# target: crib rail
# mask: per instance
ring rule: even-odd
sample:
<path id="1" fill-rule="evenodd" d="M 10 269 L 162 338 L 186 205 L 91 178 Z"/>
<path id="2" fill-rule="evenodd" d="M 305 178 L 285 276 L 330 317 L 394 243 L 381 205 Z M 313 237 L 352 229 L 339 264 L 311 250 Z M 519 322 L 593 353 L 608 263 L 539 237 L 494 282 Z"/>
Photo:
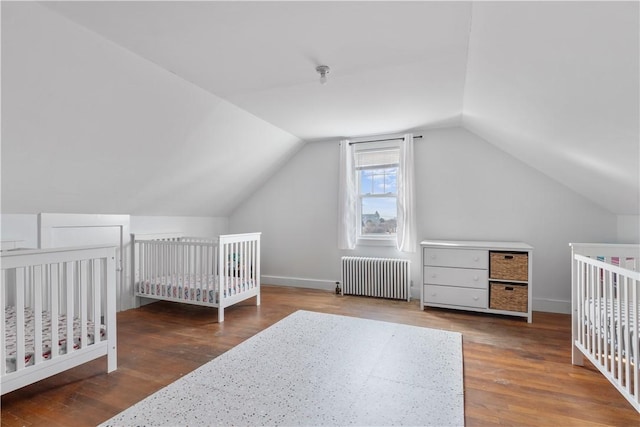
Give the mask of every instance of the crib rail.
<path id="1" fill-rule="evenodd" d="M 97 247 L 73 248 L 19 251 L 2 253 L 0 281 L 0 326 L 0 374 L 2 378 L 2 394 L 108 353 L 108 373 L 116 369 L 116 321 L 115 317 L 116 291 L 116 268 L 115 263 L 116 247 Z M 8 314 L 15 320 L 15 329 L 8 327 Z M 106 340 L 101 340 L 102 324 L 106 329 Z M 45 335 L 51 348 L 45 348 L 43 342 Z M 64 350 L 57 344 L 61 341 L 66 342 Z M 46 327 L 45 318 L 50 320 L 50 329 Z M 27 339 L 33 342 L 27 350 Z M 34 317 L 28 323 L 27 314 Z M 27 335 L 27 330 L 33 330 L 33 335 Z"/>
<path id="2" fill-rule="evenodd" d="M 572 245 L 572 269 L 573 345 L 572 364 L 582 365 L 584 356 L 605 376 L 640 413 L 640 383 L 638 362 L 640 341 L 640 272 L 637 271 L 640 251 L 638 245 Z"/>

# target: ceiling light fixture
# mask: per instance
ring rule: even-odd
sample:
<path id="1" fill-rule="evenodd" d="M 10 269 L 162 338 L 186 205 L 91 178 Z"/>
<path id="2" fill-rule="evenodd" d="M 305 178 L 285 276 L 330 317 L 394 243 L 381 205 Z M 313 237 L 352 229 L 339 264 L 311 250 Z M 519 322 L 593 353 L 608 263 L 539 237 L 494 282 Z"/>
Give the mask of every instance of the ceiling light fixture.
<path id="1" fill-rule="evenodd" d="M 330 71 L 330 67 L 325 65 L 320 65 L 316 67 L 316 71 L 320 74 L 320 83 L 323 85 L 327 83 L 327 75 Z"/>

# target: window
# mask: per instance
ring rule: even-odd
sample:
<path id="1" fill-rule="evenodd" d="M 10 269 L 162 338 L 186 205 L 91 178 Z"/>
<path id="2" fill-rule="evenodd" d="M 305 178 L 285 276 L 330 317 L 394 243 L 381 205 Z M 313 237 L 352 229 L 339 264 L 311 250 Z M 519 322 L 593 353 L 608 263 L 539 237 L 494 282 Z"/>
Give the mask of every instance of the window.
<path id="1" fill-rule="evenodd" d="M 357 197 L 358 238 L 389 240 L 395 239 L 397 228 L 397 211 L 399 155 L 399 151 L 397 147 L 373 148 L 363 149 L 355 151 L 355 171 L 357 175 L 356 181 L 358 198 Z"/>
<path id="2" fill-rule="evenodd" d="M 374 141 L 351 142 L 347 140 L 341 141 L 338 198 L 338 248 L 352 250 L 359 244 L 368 244 L 395 245 L 398 250 L 405 252 L 414 252 L 416 247 L 413 172 L 413 134 L 407 134 L 400 138 L 391 138 Z"/>

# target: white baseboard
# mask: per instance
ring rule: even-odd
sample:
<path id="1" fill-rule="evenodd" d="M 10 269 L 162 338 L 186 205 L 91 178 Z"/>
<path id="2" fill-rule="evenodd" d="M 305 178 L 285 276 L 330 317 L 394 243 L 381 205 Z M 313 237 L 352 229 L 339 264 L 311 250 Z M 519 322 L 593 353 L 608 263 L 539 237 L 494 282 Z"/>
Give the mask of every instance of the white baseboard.
<path id="1" fill-rule="evenodd" d="M 571 301 L 561 300 L 534 298 L 533 303 L 533 311 L 548 312 L 552 313 L 571 314 Z"/>
<path id="2" fill-rule="evenodd" d="M 336 281 L 320 279 L 309 279 L 305 278 L 289 277 L 265 275 L 261 275 L 261 283 L 264 284 L 280 285 L 285 286 L 305 288 L 325 290 L 334 291 L 336 286 Z"/>
<path id="3" fill-rule="evenodd" d="M 314 279 L 266 275 L 261 275 L 261 282 L 264 284 L 279 285 L 285 286 L 334 291 L 336 286 L 336 281 L 321 279 Z M 559 300 L 537 298 L 533 300 L 533 310 L 543 312 L 571 314 L 571 301 Z M 415 301 L 420 299 L 420 289 L 414 286 L 410 289 L 411 299 Z"/>
<path id="4" fill-rule="evenodd" d="M 312 279 L 292 277 L 261 275 L 261 283 L 269 285 L 268 284 L 294 287 L 314 289 L 334 291 L 336 286 L 336 281 L 320 279 Z M 411 299 L 414 301 L 420 299 L 420 289 L 415 287 L 410 288 Z"/>

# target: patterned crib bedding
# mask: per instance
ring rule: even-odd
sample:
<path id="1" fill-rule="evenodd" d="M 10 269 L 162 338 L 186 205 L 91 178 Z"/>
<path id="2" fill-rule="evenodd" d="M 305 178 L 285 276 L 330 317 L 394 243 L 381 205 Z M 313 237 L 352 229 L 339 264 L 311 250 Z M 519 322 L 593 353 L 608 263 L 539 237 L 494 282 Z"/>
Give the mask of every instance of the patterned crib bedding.
<path id="1" fill-rule="evenodd" d="M 5 307 L 6 337 L 6 349 L 7 373 L 16 371 L 17 337 L 17 325 L 16 310 L 14 306 Z M 33 365 L 35 361 L 35 314 L 32 308 L 25 308 L 25 366 Z M 42 316 L 43 329 L 42 336 L 42 356 L 45 360 L 51 358 L 52 343 L 51 341 L 52 321 L 50 312 L 43 311 Z M 66 354 L 67 350 L 67 318 L 66 314 L 60 314 L 58 324 L 58 346 L 59 350 L 58 354 Z M 73 349 L 79 349 L 81 344 L 81 321 L 76 317 L 73 322 Z M 88 346 L 95 342 L 94 332 L 94 322 L 90 321 L 87 324 Z M 100 340 L 106 340 L 106 329 L 104 325 L 100 325 Z"/>
<path id="2" fill-rule="evenodd" d="M 587 318 L 585 312 L 585 326 L 599 330 L 599 333 L 606 338 L 608 344 L 614 343 L 615 348 L 620 348 L 624 356 L 628 355 L 625 347 L 626 337 L 628 333 L 631 352 L 630 356 L 631 360 L 635 360 L 640 343 L 640 336 L 635 335 L 634 324 L 634 317 L 640 325 L 640 307 L 635 307 L 629 301 L 625 304 L 621 304 L 619 309 L 617 300 L 609 301 L 600 298 L 598 299 L 588 299 L 585 303 L 585 309 L 590 317 Z M 623 321 L 628 317 L 631 324 L 618 324 L 618 315 L 620 311 L 620 317 Z M 618 331 L 620 331 L 621 339 L 621 346 L 618 345 Z M 613 326 L 613 334 L 611 334 L 611 326 Z"/>
<path id="3" fill-rule="evenodd" d="M 218 303 L 218 293 L 217 291 L 219 279 L 218 275 L 194 275 L 186 276 L 172 275 L 153 278 L 136 284 L 136 291 L 141 294 L 145 294 L 151 296 L 176 298 L 181 300 L 194 301 L 208 303 Z M 230 277 L 225 277 L 226 286 L 223 287 L 223 296 L 225 298 L 245 292 L 256 287 L 256 283 L 254 279 L 250 278 Z"/>

